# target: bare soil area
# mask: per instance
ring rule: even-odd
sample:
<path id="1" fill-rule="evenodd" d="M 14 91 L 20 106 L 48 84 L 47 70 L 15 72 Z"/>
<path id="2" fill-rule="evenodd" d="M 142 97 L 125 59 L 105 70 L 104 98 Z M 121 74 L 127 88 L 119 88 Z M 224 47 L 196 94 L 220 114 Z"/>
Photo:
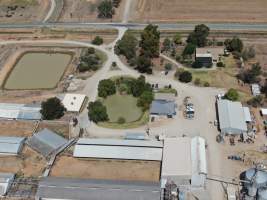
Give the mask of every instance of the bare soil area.
<path id="1" fill-rule="evenodd" d="M 11 120 L 13 121 L 5 120 L 1 120 L 0 123 L 0 136 L 9 136 L 24 137 L 28 137 L 32 135 L 33 130 L 35 126 L 35 122 L 31 121 L 21 121 Z"/>
<path id="2" fill-rule="evenodd" d="M 160 162 L 150 161 L 135 161 L 113 160 L 89 159 L 80 159 L 74 158 L 70 156 L 62 156 L 58 157 L 53 167 L 51 172 L 51 176 L 63 177 L 76 178 L 83 178 L 102 179 L 125 180 L 150 181 L 159 181 L 160 173 L 160 166 L 161 166 Z"/>
<path id="3" fill-rule="evenodd" d="M 46 162 L 44 158 L 37 153 L 26 146 L 24 146 L 22 153 L 18 156 L 17 157 L 13 156 L 0 157 L 0 172 L 5 173 L 17 173 L 18 176 L 32 177 L 37 177 L 41 175 L 44 169 L 45 165 Z"/>
<path id="4" fill-rule="evenodd" d="M 46 121 L 41 121 L 38 127 L 37 131 L 39 131 L 45 128 L 49 129 L 64 137 L 68 139 L 69 137 L 69 126 L 68 122 L 62 122 Z"/>
<path id="5" fill-rule="evenodd" d="M 70 0 L 64 0 L 64 2 L 63 11 L 62 11 L 58 21 L 65 22 L 91 22 L 112 21 L 121 21 L 123 16 L 123 12 L 124 6 L 125 1 L 121 1 L 119 8 L 115 8 L 115 14 L 112 19 L 99 19 L 97 16 L 97 7 L 101 1 L 102 0 L 74 0 L 76 1 Z"/>
<path id="6" fill-rule="evenodd" d="M 133 6 L 133 10 L 132 14 L 131 21 L 152 22 L 259 22 L 263 23 L 267 22 L 267 1 L 265 0 L 234 0 L 236 1 L 228 0 L 223 1 L 219 0 L 168 0 L 169 1 L 161 0 L 137 0 Z"/>
<path id="7" fill-rule="evenodd" d="M 0 19 L 1 23 L 10 23 L 31 22 L 35 22 L 42 21 L 48 11 L 48 10 L 50 6 L 49 0 L 1 0 L 0 3 Z"/>

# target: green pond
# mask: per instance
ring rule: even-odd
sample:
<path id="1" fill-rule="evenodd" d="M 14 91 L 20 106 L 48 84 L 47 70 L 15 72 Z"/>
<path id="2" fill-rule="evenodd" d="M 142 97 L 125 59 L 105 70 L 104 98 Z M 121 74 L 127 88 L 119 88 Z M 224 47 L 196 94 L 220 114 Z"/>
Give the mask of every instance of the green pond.
<path id="1" fill-rule="evenodd" d="M 5 83 L 4 88 L 7 89 L 50 89 L 56 87 L 58 83 L 63 75 L 66 68 L 70 62 L 72 57 L 70 54 L 62 53 L 39 53 L 36 52 L 32 53 L 27 53 L 22 56 L 12 70 L 10 74 Z"/>

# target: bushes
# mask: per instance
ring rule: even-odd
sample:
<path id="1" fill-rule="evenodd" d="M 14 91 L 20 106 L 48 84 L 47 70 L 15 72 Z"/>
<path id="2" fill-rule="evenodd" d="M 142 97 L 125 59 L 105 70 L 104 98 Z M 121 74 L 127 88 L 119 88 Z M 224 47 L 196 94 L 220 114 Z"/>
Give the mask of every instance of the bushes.
<path id="1" fill-rule="evenodd" d="M 77 70 L 78 68 L 79 72 L 83 72 L 92 70 L 95 71 L 100 67 L 101 61 L 99 57 L 95 52 L 95 49 L 93 48 L 88 48 L 85 53 L 85 54 L 80 57 L 80 62 L 77 67 Z"/>
<path id="2" fill-rule="evenodd" d="M 103 40 L 100 36 L 96 36 L 92 41 L 92 44 L 96 45 L 100 45 L 103 44 Z"/>
<path id="3" fill-rule="evenodd" d="M 90 102 L 88 108 L 89 111 L 88 114 L 90 120 L 96 123 L 104 121 L 107 121 L 109 119 L 108 116 L 106 107 L 99 101 L 94 101 L 96 102 Z"/>
<path id="4" fill-rule="evenodd" d="M 194 68 L 202 68 L 203 66 L 203 64 L 197 60 L 192 64 L 193 69 Z"/>
<path id="5" fill-rule="evenodd" d="M 220 61 L 217 63 L 217 67 L 225 67 L 225 64 L 221 61 Z"/>
<path id="6" fill-rule="evenodd" d="M 231 89 L 230 88 L 226 94 L 225 94 L 224 98 L 232 101 L 237 101 L 239 99 L 239 95 L 237 91 L 238 90 L 236 90 L 232 88 Z"/>
<path id="7" fill-rule="evenodd" d="M 119 117 L 117 123 L 120 124 L 124 124 L 126 121 L 124 117 Z"/>
<path id="8" fill-rule="evenodd" d="M 58 98 L 54 97 L 54 98 L 47 99 L 46 101 L 42 102 L 41 106 L 41 110 L 40 112 L 42 115 L 42 119 L 47 120 L 52 120 L 61 118 L 66 110 L 64 106 L 63 106 L 61 102 Z"/>
<path id="9" fill-rule="evenodd" d="M 192 81 L 192 75 L 189 71 L 186 71 L 182 72 L 179 76 L 179 81 L 186 83 L 188 83 Z"/>
<path id="10" fill-rule="evenodd" d="M 233 37 L 233 39 L 226 39 L 224 43 L 227 49 L 227 50 L 232 51 L 230 52 L 236 51 L 240 53 L 242 52 L 244 44 L 243 46 L 243 44 L 242 40 L 237 37 Z"/>
<path id="11" fill-rule="evenodd" d="M 259 95 L 259 96 L 254 97 L 248 101 L 247 102 L 248 104 L 254 107 L 256 107 L 263 106 L 264 100 L 264 98 L 263 97 Z"/>
<path id="12" fill-rule="evenodd" d="M 101 97 L 106 98 L 108 96 L 112 95 L 116 93 L 116 87 L 114 81 L 113 81 L 109 79 L 104 79 L 100 81 L 98 87 L 98 96 Z"/>
<path id="13" fill-rule="evenodd" d="M 171 63 L 167 63 L 166 65 L 165 63 L 165 70 L 168 71 L 172 70 L 172 66 L 173 67 Z"/>

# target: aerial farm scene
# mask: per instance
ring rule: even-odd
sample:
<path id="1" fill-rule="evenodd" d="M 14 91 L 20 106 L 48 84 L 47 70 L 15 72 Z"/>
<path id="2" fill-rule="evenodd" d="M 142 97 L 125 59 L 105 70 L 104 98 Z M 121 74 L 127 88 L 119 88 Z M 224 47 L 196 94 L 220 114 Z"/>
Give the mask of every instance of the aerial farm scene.
<path id="1" fill-rule="evenodd" d="M 267 200 L 267 0 L 261 0 L 67 0 L 0 0 L 0 199 L 7 200 Z"/>

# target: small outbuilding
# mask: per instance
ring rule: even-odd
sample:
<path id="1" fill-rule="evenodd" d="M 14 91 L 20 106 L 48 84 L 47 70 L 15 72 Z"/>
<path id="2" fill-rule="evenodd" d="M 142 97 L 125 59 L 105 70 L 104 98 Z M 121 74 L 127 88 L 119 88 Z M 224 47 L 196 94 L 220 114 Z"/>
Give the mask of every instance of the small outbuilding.
<path id="1" fill-rule="evenodd" d="M 0 197 L 2 197 L 6 195 L 10 187 L 11 186 L 14 179 L 15 175 L 10 173 L 0 173 Z"/>
<path id="2" fill-rule="evenodd" d="M 33 149 L 40 153 L 41 154 L 45 157 L 47 157 L 57 150 L 58 149 L 67 143 L 68 141 L 62 137 L 52 131 L 48 129 L 44 129 L 39 132 L 34 134 L 32 137 L 27 140 L 27 144 Z"/>
<path id="3" fill-rule="evenodd" d="M 131 181 L 109 180 L 82 179 L 77 179 L 53 177 L 46 177 L 40 181 L 36 195 L 34 200 L 68 200 L 72 199 L 79 200 L 139 200 L 161 200 L 161 194 L 160 183 L 150 182 Z"/>
<path id="4" fill-rule="evenodd" d="M 86 95 L 80 94 L 76 94 L 66 93 L 68 94 L 64 94 L 62 98 L 62 103 L 68 112 L 81 112 L 83 108 L 86 101 Z"/>
<path id="5" fill-rule="evenodd" d="M 235 102 L 224 99 L 221 99 L 217 101 L 217 107 L 219 122 L 219 127 L 222 134 L 238 135 L 243 133 L 247 133 L 248 130 L 247 127 L 245 115 L 242 105 L 240 102 Z"/>
<path id="6" fill-rule="evenodd" d="M 251 87 L 251 91 L 253 96 L 257 96 L 261 94 L 260 88 L 259 84 L 252 84 Z"/>
<path id="7" fill-rule="evenodd" d="M 154 100 L 151 105 L 150 108 L 150 115 L 153 116 L 162 116 L 166 117 L 171 118 L 176 115 L 175 107 L 176 107 L 175 103 L 174 101 L 158 100 Z"/>
<path id="8" fill-rule="evenodd" d="M 5 137 L 1 136 L 0 139 L 0 155 L 18 155 L 21 151 L 22 150 L 25 139 L 24 137 Z"/>
<path id="9" fill-rule="evenodd" d="M 224 48 L 222 47 L 206 47 L 204 48 L 196 48 L 195 57 L 195 61 L 197 61 L 203 65 L 205 67 L 209 67 L 213 65 L 213 63 L 216 63 L 220 61 L 220 58 L 223 54 L 224 56 Z"/>
<path id="10" fill-rule="evenodd" d="M 267 114 L 267 109 L 266 108 L 262 108 L 261 107 L 260 112 L 262 116 L 266 116 Z"/>

